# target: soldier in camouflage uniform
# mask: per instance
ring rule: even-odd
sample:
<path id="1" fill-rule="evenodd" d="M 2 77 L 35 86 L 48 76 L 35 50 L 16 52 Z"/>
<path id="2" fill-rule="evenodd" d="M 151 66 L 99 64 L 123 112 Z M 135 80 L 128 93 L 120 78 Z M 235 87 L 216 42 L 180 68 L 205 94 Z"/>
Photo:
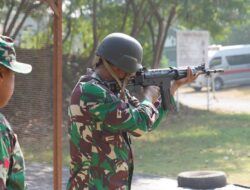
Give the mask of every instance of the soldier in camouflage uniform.
<path id="1" fill-rule="evenodd" d="M 137 137 L 156 128 L 162 118 L 166 113 L 160 105 L 159 88 L 151 86 L 144 89 L 145 99 L 140 102 L 136 98 L 131 96 L 126 88 L 126 83 L 131 75 L 141 68 L 142 56 L 142 47 L 137 40 L 125 34 L 119 33 L 113 33 L 104 38 L 96 53 L 97 57 L 96 66 L 94 71 L 89 71 L 86 75 L 82 76 L 76 85 L 72 93 L 69 109 L 70 123 L 69 129 L 71 165 L 70 170 L 70 177 L 67 186 L 67 190 L 130 190 L 133 170 L 133 158 L 131 146 L 130 135 Z M 195 78 L 189 69 L 187 78 L 174 82 L 171 88 L 171 94 L 173 95 L 176 89 L 181 85 L 191 81 Z M 110 81 L 115 81 L 120 87 L 118 91 L 110 86 Z M 172 104 L 175 104 L 172 96 Z"/>
<path id="2" fill-rule="evenodd" d="M 24 165 L 24 160 L 22 152 L 20 148 L 16 134 L 13 131 L 10 125 L 4 116 L 0 112 L 0 190 L 26 190 L 25 180 Z M 27 73 L 31 72 L 32 68 L 30 65 L 22 63 L 16 61 L 16 55 L 13 40 L 8 37 L 0 35 L 0 108 L 4 107 L 8 102 L 12 95 L 14 90 L 14 80 L 15 76 L 14 72 L 21 73 Z"/>

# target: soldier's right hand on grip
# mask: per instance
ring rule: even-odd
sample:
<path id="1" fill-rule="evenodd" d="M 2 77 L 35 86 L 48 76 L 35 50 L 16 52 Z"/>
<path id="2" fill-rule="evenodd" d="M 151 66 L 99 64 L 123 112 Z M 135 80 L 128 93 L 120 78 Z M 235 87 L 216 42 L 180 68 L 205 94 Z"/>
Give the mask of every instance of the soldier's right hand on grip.
<path id="1" fill-rule="evenodd" d="M 148 87 L 144 87 L 144 97 L 150 101 L 154 104 L 158 99 L 160 95 L 160 88 L 157 86 L 146 86 Z"/>

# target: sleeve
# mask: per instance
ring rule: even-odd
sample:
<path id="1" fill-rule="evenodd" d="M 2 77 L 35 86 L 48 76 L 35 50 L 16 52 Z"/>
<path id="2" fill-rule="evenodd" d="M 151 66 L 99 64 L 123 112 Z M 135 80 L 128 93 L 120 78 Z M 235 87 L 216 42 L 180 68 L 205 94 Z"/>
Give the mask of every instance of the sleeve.
<path id="1" fill-rule="evenodd" d="M 10 145 L 10 141 L 6 139 L 6 138 L 5 134 L 1 131 L 0 132 L 0 189 L 6 189 L 6 185 L 8 174 L 10 163 L 10 156 L 8 150 L 8 146 Z"/>
<path id="2" fill-rule="evenodd" d="M 170 106 L 169 110 L 164 110 L 161 103 L 161 100 L 160 100 L 155 103 L 155 107 L 159 110 L 159 119 L 152 125 L 154 125 L 153 128 L 156 128 L 160 123 L 160 122 L 164 116 L 168 114 L 170 112 L 176 112 L 176 103 L 174 98 L 171 94 L 170 99 Z"/>
<path id="3" fill-rule="evenodd" d="M 2 120 L 0 118 L 0 189 L 9 189 L 22 190 L 26 190 L 27 188 L 25 181 L 24 162 L 23 156 L 18 142 L 17 137 L 11 129 L 10 125 L 9 124 L 6 119 Z"/>
<path id="4" fill-rule="evenodd" d="M 16 134 L 13 134 L 12 138 L 13 138 L 12 142 L 13 144 L 11 156 L 12 167 L 11 168 L 11 175 L 8 176 L 7 185 L 7 189 L 26 190 L 27 188 L 25 180 L 25 165 L 24 161 L 23 154 L 20 147 Z"/>
<path id="5" fill-rule="evenodd" d="M 102 129 L 112 132 L 120 132 L 125 131 L 135 136 L 139 136 L 146 132 L 150 131 L 157 127 L 160 121 L 164 114 L 164 110 L 160 107 L 157 109 L 152 103 L 145 99 L 144 101 L 140 102 L 139 106 L 135 107 L 130 104 L 123 101 L 118 98 L 113 94 L 109 92 L 100 86 L 88 83 L 85 83 L 82 87 L 82 94 L 81 98 L 82 104 L 82 109 L 87 109 L 94 117 L 98 121 L 100 121 Z"/>

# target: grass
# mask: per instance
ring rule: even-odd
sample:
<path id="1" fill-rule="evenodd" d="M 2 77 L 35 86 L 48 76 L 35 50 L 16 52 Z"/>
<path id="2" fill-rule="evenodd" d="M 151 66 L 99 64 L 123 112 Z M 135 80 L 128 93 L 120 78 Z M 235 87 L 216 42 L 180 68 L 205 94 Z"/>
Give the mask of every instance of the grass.
<path id="1" fill-rule="evenodd" d="M 50 135 L 49 135 L 43 139 L 42 138 L 37 140 L 31 139 L 22 139 L 21 138 L 20 143 L 25 159 L 25 161 L 30 162 L 36 162 L 49 164 L 53 165 L 53 138 L 52 134 Z M 65 130 L 63 134 L 62 147 L 62 161 L 65 166 L 68 166 L 69 160 L 69 149 L 66 131 Z"/>
<path id="2" fill-rule="evenodd" d="M 159 128 L 152 132 L 147 134 L 140 138 L 134 139 L 135 157 L 135 172 L 143 174 L 151 174 L 171 177 L 175 178 L 179 172 L 190 170 L 221 170 L 227 172 L 229 183 L 239 183 L 250 184 L 249 174 L 250 170 L 250 118 L 248 114 L 239 114 L 235 115 L 229 114 L 222 114 L 205 111 L 182 108 L 183 110 L 178 115 L 172 116 L 161 124 Z"/>
<path id="3" fill-rule="evenodd" d="M 250 180 L 249 176 L 250 170 L 250 115 L 246 114 L 234 114 L 216 113 L 182 107 L 177 115 L 170 115 L 166 120 L 162 122 L 161 126 L 154 131 L 150 132 L 139 138 L 133 138 L 133 142 L 135 163 L 135 173 L 147 175 L 157 175 L 174 178 L 182 171 L 191 170 L 221 170 L 226 172 L 229 183 L 233 183 L 250 184 Z M 53 163 L 53 137 L 34 141 L 31 143 L 20 143 L 24 152 L 26 161 L 31 161 Z M 69 162 L 68 143 L 65 130 L 63 142 L 63 163 L 68 168 Z"/>

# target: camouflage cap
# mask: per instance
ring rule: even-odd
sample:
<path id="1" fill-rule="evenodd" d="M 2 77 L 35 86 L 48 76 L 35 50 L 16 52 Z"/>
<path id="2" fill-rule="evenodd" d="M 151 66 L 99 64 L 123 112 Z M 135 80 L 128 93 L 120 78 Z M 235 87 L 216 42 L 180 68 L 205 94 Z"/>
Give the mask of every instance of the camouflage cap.
<path id="1" fill-rule="evenodd" d="M 10 38 L 6 36 L 0 35 L 0 64 L 15 72 L 20 73 L 26 74 L 31 72 L 32 68 L 32 66 L 28 64 L 16 61 L 16 53 L 14 47 L 14 41 Z"/>

